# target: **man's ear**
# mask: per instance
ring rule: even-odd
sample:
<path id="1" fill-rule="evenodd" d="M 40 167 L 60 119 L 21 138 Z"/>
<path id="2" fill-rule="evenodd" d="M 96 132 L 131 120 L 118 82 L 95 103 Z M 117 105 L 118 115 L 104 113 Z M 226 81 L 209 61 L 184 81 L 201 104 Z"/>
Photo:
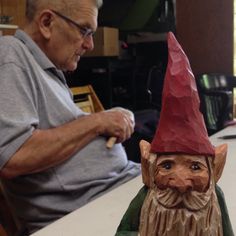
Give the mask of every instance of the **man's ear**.
<path id="1" fill-rule="evenodd" d="M 150 173 L 149 166 L 150 148 L 150 143 L 144 140 L 141 140 L 139 144 L 140 148 L 141 155 L 141 159 L 142 175 L 143 182 L 146 186 L 150 187 Z"/>
<path id="2" fill-rule="evenodd" d="M 49 38 L 50 40 L 51 34 L 52 26 L 54 22 L 55 16 L 48 10 L 43 10 L 39 15 L 37 21 L 38 19 L 38 23 L 39 29 L 44 38 L 48 40 Z"/>
<path id="3" fill-rule="evenodd" d="M 215 181 L 217 183 L 221 176 L 223 171 L 226 160 L 227 152 L 228 148 L 227 144 L 223 144 L 216 147 L 215 148 L 215 152 L 214 165 L 213 169 L 214 173 Z"/>

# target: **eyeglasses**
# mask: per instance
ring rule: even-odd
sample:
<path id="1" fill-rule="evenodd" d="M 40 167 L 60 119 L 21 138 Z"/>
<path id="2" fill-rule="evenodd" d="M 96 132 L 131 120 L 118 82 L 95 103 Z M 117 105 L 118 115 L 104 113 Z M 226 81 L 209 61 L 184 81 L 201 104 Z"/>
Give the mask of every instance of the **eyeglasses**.
<path id="1" fill-rule="evenodd" d="M 76 26 L 76 29 L 77 27 L 79 31 L 83 38 L 86 38 L 94 35 L 95 32 L 90 28 L 89 28 L 82 26 L 78 23 L 66 16 L 54 10 L 50 9 L 51 12 L 52 10 L 52 12 L 66 21 L 67 21 L 75 26 Z"/>

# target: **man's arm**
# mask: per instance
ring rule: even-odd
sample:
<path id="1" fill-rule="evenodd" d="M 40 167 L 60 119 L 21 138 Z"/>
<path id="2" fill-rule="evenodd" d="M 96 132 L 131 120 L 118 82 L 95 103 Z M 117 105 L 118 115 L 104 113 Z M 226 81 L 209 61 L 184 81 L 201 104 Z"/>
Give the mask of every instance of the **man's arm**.
<path id="1" fill-rule="evenodd" d="M 0 172 L 0 176 L 7 178 L 13 178 L 20 175 L 23 175 L 42 171 L 58 164 L 70 158 L 73 154 L 81 149 L 98 135 L 111 136 L 117 137 L 117 142 L 122 142 L 131 136 L 133 129 L 133 122 L 128 115 L 121 111 L 112 111 L 108 112 L 102 112 L 84 116 L 78 119 L 58 127 L 45 130 L 35 130 L 32 135 L 9 160 Z"/>

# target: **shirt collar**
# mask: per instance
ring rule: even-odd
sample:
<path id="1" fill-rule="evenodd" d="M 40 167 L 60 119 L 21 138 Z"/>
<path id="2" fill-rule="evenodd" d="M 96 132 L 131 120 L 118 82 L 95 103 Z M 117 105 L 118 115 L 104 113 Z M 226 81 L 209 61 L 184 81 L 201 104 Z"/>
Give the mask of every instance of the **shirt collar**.
<path id="1" fill-rule="evenodd" d="M 26 34 L 23 30 L 18 29 L 17 31 L 16 29 L 15 37 L 25 44 L 25 45 L 31 53 L 35 59 L 42 69 L 50 71 L 55 75 L 60 78 L 63 82 L 65 82 L 65 78 L 62 71 L 57 69 L 56 67 L 49 59 L 46 55 L 39 47 L 31 38 L 30 36 Z"/>

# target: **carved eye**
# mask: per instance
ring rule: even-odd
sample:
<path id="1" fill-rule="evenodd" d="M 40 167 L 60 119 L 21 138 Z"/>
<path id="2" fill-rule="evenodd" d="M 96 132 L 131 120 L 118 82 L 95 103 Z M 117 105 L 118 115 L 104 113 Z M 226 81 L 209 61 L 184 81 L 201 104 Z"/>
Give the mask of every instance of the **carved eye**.
<path id="1" fill-rule="evenodd" d="M 202 169 L 201 168 L 199 164 L 200 163 L 195 162 L 193 163 L 192 164 L 190 168 L 195 171 L 198 170 Z"/>
<path id="2" fill-rule="evenodd" d="M 167 170 L 171 169 L 172 167 L 172 163 L 170 161 L 166 161 L 161 164 L 162 168 L 166 169 Z"/>

